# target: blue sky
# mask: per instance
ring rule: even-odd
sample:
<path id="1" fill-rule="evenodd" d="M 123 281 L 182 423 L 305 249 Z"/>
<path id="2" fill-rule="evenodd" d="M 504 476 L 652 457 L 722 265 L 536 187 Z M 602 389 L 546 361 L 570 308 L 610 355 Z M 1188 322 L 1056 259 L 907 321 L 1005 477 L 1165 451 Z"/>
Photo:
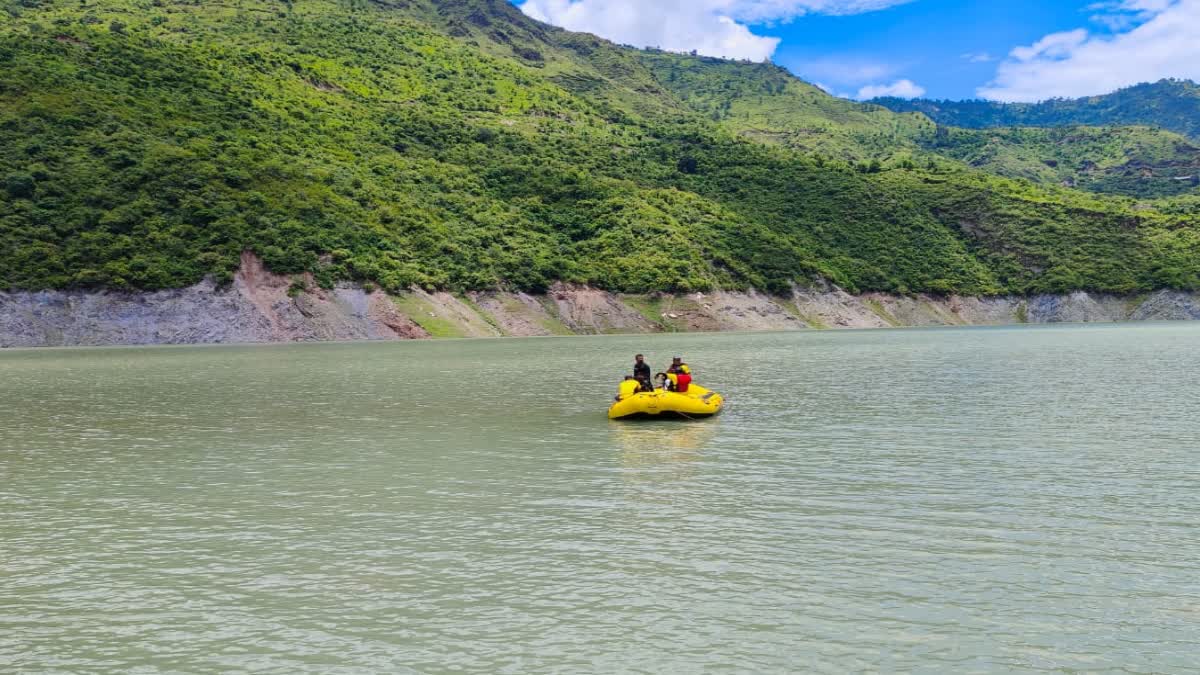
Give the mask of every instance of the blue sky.
<path id="1" fill-rule="evenodd" d="M 621 43 L 758 60 L 768 58 L 836 94 L 857 99 L 877 94 L 962 99 L 1032 100 L 1102 94 L 1123 86 L 1170 77 L 1200 79 L 1200 0 L 522 0 L 521 7 L 533 17 L 575 30 L 592 32 Z"/>
<path id="2" fill-rule="evenodd" d="M 956 99 L 976 97 L 976 89 L 993 79 L 999 59 L 1016 46 L 1033 44 L 1046 34 L 1074 29 L 1088 22 L 1087 2 L 1050 2 L 1034 0 L 922 0 L 880 11 L 845 16 L 809 15 L 775 27 L 758 27 L 755 31 L 783 38 L 773 60 L 811 81 L 817 81 L 841 93 L 856 93 L 862 87 L 876 82 L 889 83 L 904 78 L 925 89 L 927 97 Z M 886 75 L 871 78 L 870 68 L 886 68 Z M 854 66 L 865 66 L 865 73 Z"/>

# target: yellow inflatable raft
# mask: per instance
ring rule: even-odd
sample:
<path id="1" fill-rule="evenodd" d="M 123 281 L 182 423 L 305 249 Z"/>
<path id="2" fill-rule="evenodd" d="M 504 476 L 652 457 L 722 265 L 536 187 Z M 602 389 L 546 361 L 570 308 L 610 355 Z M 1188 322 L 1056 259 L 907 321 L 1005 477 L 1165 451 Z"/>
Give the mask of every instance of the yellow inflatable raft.
<path id="1" fill-rule="evenodd" d="M 710 417 L 719 413 L 724 403 L 721 395 L 692 383 L 686 393 L 673 392 L 658 388 L 653 393 L 647 392 L 631 394 L 623 391 L 620 399 L 609 408 L 608 419 L 667 418 L 676 418 L 691 419 Z"/>

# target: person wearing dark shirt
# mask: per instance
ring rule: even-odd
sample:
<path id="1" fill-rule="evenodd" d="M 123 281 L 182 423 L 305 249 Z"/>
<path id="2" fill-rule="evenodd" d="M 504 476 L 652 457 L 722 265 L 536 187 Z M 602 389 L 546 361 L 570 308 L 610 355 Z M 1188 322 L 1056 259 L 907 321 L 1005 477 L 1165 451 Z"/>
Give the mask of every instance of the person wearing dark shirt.
<path id="1" fill-rule="evenodd" d="M 650 366 L 646 363 L 642 354 L 635 355 L 634 375 L 634 379 L 638 381 L 643 391 L 653 392 L 653 387 Z"/>

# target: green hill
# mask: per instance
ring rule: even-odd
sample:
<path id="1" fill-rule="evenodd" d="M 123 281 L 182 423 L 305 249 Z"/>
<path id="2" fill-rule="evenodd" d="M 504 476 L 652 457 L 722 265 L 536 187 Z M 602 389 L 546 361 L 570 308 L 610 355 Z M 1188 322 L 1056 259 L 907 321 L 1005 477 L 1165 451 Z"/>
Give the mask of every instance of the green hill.
<path id="1" fill-rule="evenodd" d="M 1155 83 L 1143 83 L 1105 95 L 1074 99 L 1053 99 L 1038 103 L 1003 103 L 979 100 L 962 102 L 881 98 L 872 101 L 898 112 L 919 112 L 942 125 L 971 128 L 1026 126 L 1047 127 L 1090 125 L 1095 126 L 1143 126 L 1160 128 L 1200 140 L 1200 86 L 1191 81 L 1166 79 Z"/>
<path id="2" fill-rule="evenodd" d="M 0 288 L 165 288 L 194 283 L 206 274 L 229 280 L 243 250 L 254 250 L 278 273 L 312 272 L 323 285 L 350 278 L 398 291 L 409 287 L 542 289 L 559 280 L 630 292 L 753 287 L 777 292 L 820 276 L 854 290 L 996 293 L 1086 289 L 1127 292 L 1164 287 L 1200 288 L 1200 219 L 1180 200 L 1161 212 L 1143 204 L 997 177 L 955 160 L 919 161 L 922 135 L 938 134 L 928 120 L 832 99 L 771 66 L 718 62 L 699 87 L 680 85 L 694 58 L 632 50 L 532 22 L 503 0 L 243 0 L 225 4 L 145 0 L 8 0 L 0 42 Z M 765 85 L 812 102 L 806 125 L 796 125 L 786 97 L 759 100 L 745 88 Z"/>
<path id="3" fill-rule="evenodd" d="M 1047 184 L 1055 183 L 1090 191 L 1152 198 L 1194 193 L 1200 184 L 1200 146 L 1174 133 L 1143 127 L 1115 127 L 1105 128 L 1078 126 L 1050 128 L 1007 128 L 982 130 L 942 128 L 933 140 L 923 139 L 922 147 L 992 173 Z"/>
<path id="4" fill-rule="evenodd" d="M 642 53 L 642 61 L 681 102 L 726 129 L 744 138 L 818 154 L 837 161 L 858 162 L 889 159 L 918 150 L 921 138 L 934 139 L 937 126 L 919 114 L 896 114 L 880 106 L 863 104 L 833 97 L 816 87 L 800 80 L 778 66 L 650 51 Z"/>
<path id="5" fill-rule="evenodd" d="M 741 137 L 801 150 L 846 162 L 927 163 L 932 156 L 953 159 L 998 175 L 1052 185 L 1066 185 L 1093 192 L 1153 198 L 1194 192 L 1200 175 L 1200 147 L 1177 134 L 1146 127 L 976 130 L 940 126 L 918 112 L 897 114 L 877 104 L 864 104 L 836 98 L 774 66 L 649 52 L 642 59 L 653 72 L 683 102 Z"/>

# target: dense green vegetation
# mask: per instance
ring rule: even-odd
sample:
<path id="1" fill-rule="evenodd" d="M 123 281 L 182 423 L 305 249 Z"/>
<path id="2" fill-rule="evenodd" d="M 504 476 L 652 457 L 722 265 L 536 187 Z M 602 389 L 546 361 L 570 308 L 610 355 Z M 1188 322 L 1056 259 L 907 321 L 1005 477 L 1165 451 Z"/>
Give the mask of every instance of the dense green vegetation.
<path id="1" fill-rule="evenodd" d="M 1038 103 L 1003 103 L 979 100 L 961 102 L 880 98 L 872 101 L 898 112 L 920 112 L 942 125 L 971 128 L 1026 126 L 1047 127 L 1087 125 L 1094 126 L 1111 126 L 1115 125 L 1156 127 L 1200 140 L 1200 86 L 1188 80 L 1162 80 L 1156 83 L 1143 83 L 1105 95 L 1074 99 L 1053 99 Z"/>
<path id="2" fill-rule="evenodd" d="M 1074 127 L 992 129 L 986 131 L 941 127 L 935 138 L 925 140 L 922 146 L 943 156 L 967 162 L 971 166 L 1001 175 L 1044 183 L 1056 183 L 1095 192 L 1151 198 L 1194 193 L 1200 184 L 1200 148 L 1185 138 L 1170 132 L 1135 126 L 1106 128 L 1078 126 Z"/>
<path id="3" fill-rule="evenodd" d="M 938 125 L 920 113 L 894 114 L 885 107 L 835 98 L 773 66 L 651 52 L 642 59 L 683 102 L 742 137 L 785 146 L 850 164 L 878 162 L 884 167 L 914 163 L 925 165 L 933 158 L 951 158 L 992 173 L 1052 185 L 1066 185 L 1089 191 L 1149 198 L 1194 193 L 1200 174 L 1200 147 L 1175 133 L 1144 127 L 1074 127 L 1058 129 L 964 129 Z"/>
<path id="4" fill-rule="evenodd" d="M 853 163 L 892 159 L 910 154 L 917 149 L 920 138 L 934 139 L 937 126 L 923 116 L 915 114 L 897 115 L 880 106 L 862 104 L 830 96 L 818 88 L 796 78 L 779 66 L 646 51 L 641 59 L 662 83 L 685 104 L 734 133 L 757 141 L 785 146 L 839 161 Z"/>
<path id="5" fill-rule="evenodd" d="M 715 62 L 711 69 L 736 71 L 714 86 L 683 88 L 693 57 L 638 52 L 531 22 L 503 0 L 242 0 L 230 4 L 136 0 L 9 0 L 0 35 L 0 288 L 114 287 L 163 288 L 194 283 L 207 273 L 228 281 L 243 250 L 254 250 L 278 273 L 313 272 L 322 285 L 353 278 L 397 291 L 408 287 L 541 289 L 558 280 L 627 291 L 755 287 L 779 292 L 820 275 L 853 290 L 989 293 L 1091 289 L 1126 292 L 1162 287 L 1200 288 L 1200 220 L 1181 198 L 1160 211 L 1134 201 L 996 177 L 953 159 L 928 159 L 919 142 L 896 151 L 896 138 L 939 133 L 927 119 L 835 100 L 768 65 Z M 784 104 L 794 95 L 811 99 L 810 126 L 796 127 Z M 761 103 L 749 90 L 771 81 Z"/>

